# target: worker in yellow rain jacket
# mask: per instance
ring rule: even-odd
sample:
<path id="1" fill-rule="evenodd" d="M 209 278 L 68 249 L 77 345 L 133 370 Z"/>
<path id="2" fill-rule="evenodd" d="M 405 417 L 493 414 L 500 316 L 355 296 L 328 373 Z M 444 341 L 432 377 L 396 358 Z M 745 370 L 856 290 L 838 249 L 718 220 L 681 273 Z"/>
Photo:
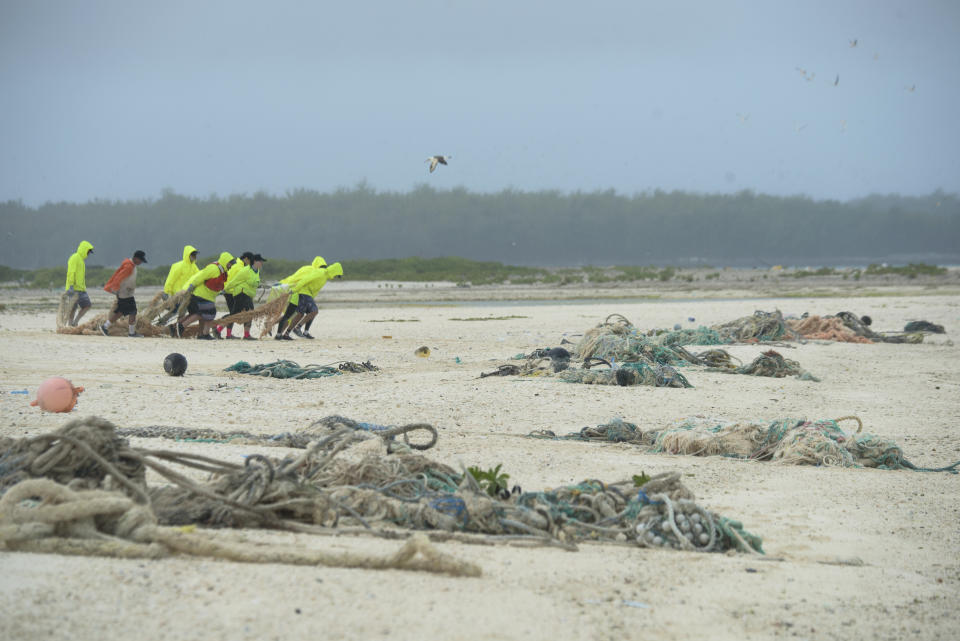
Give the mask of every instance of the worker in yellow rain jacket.
<path id="1" fill-rule="evenodd" d="M 183 259 L 172 264 L 165 281 L 162 296 L 164 301 L 179 291 L 185 288 L 187 283 L 199 270 L 196 264 L 198 251 L 193 245 L 185 245 L 183 249 Z M 174 315 L 178 315 L 182 318 L 186 313 L 186 306 L 178 304 L 171 311 L 160 318 L 156 324 L 163 327 Z"/>
<path id="2" fill-rule="evenodd" d="M 297 313 L 297 308 L 299 297 L 297 294 L 292 292 L 292 285 L 314 269 L 324 269 L 327 267 L 326 262 L 321 256 L 316 256 L 310 265 L 306 265 L 299 268 L 296 272 L 280 280 L 279 284 L 273 287 L 270 298 L 271 300 L 276 296 L 290 292 L 289 300 L 283 316 L 278 324 L 276 340 L 292 340 L 287 331 L 287 338 L 283 338 L 285 331 L 289 329 L 286 322 Z"/>
<path id="3" fill-rule="evenodd" d="M 91 308 L 91 301 L 86 291 L 85 274 L 85 261 L 90 254 L 95 252 L 92 244 L 84 240 L 79 243 L 77 250 L 68 260 L 65 290 L 71 294 L 77 294 L 78 298 L 74 303 L 70 313 L 69 326 L 77 326 L 80 319 Z"/>
<path id="4" fill-rule="evenodd" d="M 171 336 L 182 336 L 184 329 L 195 321 L 199 321 L 199 332 L 196 338 L 211 341 L 215 338 L 207 333 L 209 325 L 215 318 L 216 310 L 215 300 L 218 294 L 222 291 L 226 283 L 228 270 L 236 260 L 229 252 L 223 251 L 215 262 L 209 264 L 194 275 L 187 283 L 186 290 L 192 294 L 187 308 L 188 314 L 183 321 L 171 326 Z"/>
<path id="5" fill-rule="evenodd" d="M 280 283 L 288 285 L 302 278 L 305 274 L 313 269 L 325 269 L 327 266 L 326 261 L 320 256 L 316 256 L 310 265 L 304 265 L 291 275 L 281 280 Z"/>
<path id="6" fill-rule="evenodd" d="M 227 306 L 227 311 L 222 318 L 229 316 L 235 313 L 235 306 L 234 291 L 230 284 L 242 269 L 248 266 L 253 262 L 254 254 L 248 251 L 243 253 L 228 271 L 227 278 L 223 291 L 223 295 Z M 225 326 L 218 324 L 215 329 L 216 335 L 219 339 Z M 232 324 L 229 325 L 226 338 L 233 339 L 237 337 L 232 336 Z"/>
<path id="7" fill-rule="evenodd" d="M 228 271 L 228 279 L 224 289 L 225 298 L 228 293 L 232 298 L 232 313 L 239 313 L 255 309 L 253 299 L 260 284 L 260 274 L 263 263 L 267 260 L 259 254 L 250 254 L 251 263 L 243 266 L 231 277 Z M 251 321 L 244 324 L 244 340 L 257 340 L 250 335 Z M 226 326 L 228 339 L 235 338 L 232 334 L 233 323 Z M 220 331 L 219 325 L 216 331 Z"/>
<path id="8" fill-rule="evenodd" d="M 307 272 L 291 284 L 294 293 L 298 298 L 296 314 L 288 321 L 282 340 L 292 340 L 289 336 L 291 331 L 303 338 L 311 339 L 315 338 L 308 331 L 319 310 L 314 299 L 329 279 L 342 277 L 343 271 L 341 263 L 335 263 L 324 269 L 315 268 Z M 302 323 L 303 329 L 299 329 Z"/>

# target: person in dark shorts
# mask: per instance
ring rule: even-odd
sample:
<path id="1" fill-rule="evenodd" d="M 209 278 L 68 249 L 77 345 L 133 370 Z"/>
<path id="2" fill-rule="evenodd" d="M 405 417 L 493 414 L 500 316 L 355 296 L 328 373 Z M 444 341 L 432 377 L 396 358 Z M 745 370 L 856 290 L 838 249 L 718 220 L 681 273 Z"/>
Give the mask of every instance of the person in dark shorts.
<path id="1" fill-rule="evenodd" d="M 238 260 L 228 271 L 227 278 L 223 291 L 223 295 L 227 306 L 227 312 L 220 318 L 224 318 L 237 312 L 234 303 L 236 288 L 231 287 L 231 282 L 235 280 L 238 273 L 253 262 L 254 253 L 247 251 L 242 254 Z M 218 324 L 215 328 L 215 337 L 220 338 L 225 325 Z M 232 339 L 237 338 L 232 335 L 232 323 L 227 329 L 226 339 Z"/>
<path id="2" fill-rule="evenodd" d="M 104 290 L 114 294 L 117 298 L 115 305 L 105 321 L 100 325 L 99 330 L 108 337 L 110 326 L 122 316 L 128 316 L 128 337 L 144 337 L 136 331 L 137 308 L 134 296 L 136 285 L 137 266 L 148 262 L 143 250 L 136 250 L 132 257 L 124 260 L 105 285 Z"/>
<path id="3" fill-rule="evenodd" d="M 276 340 L 292 340 L 289 333 L 303 321 L 312 321 L 318 310 L 314 298 L 330 278 L 342 277 L 343 272 L 342 267 L 339 263 L 324 268 L 312 268 L 300 277 L 290 283 L 292 289 L 291 302 L 297 296 L 295 313 L 291 313 L 290 308 L 294 305 L 293 301 L 289 304 L 285 315 L 286 325 L 281 320 L 281 327 L 285 328 L 281 334 L 278 330 Z M 298 334 L 303 338 L 314 339 L 306 327 L 307 331 L 302 331 Z"/>
<path id="4" fill-rule="evenodd" d="M 250 263 L 245 265 L 237 272 L 235 276 L 229 279 L 224 289 L 225 295 L 230 292 L 232 299 L 232 313 L 239 313 L 255 309 L 253 299 L 260 284 L 260 274 L 263 263 L 266 259 L 259 254 L 250 254 Z M 244 324 L 244 340 L 257 340 L 249 334 L 253 321 Z M 226 326 L 227 333 L 226 338 L 231 339 L 236 337 L 232 335 L 233 323 Z M 216 329 L 220 331 L 221 327 Z"/>
<path id="5" fill-rule="evenodd" d="M 232 267 L 236 259 L 228 252 L 222 252 L 217 261 L 206 266 L 196 274 L 187 282 L 186 290 L 192 295 L 187 308 L 188 314 L 182 322 L 171 325 L 171 335 L 182 337 L 185 328 L 195 321 L 199 321 L 199 330 L 197 338 L 203 340 L 211 340 L 215 338 L 208 333 L 208 328 L 215 318 L 216 312 L 215 300 L 217 296 L 223 289 L 226 282 L 228 270 Z"/>

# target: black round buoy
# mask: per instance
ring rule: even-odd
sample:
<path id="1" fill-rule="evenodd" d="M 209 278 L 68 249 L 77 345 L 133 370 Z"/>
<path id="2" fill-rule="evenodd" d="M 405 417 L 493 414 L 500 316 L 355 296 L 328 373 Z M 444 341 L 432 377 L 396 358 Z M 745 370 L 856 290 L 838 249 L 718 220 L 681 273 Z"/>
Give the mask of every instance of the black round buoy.
<path id="1" fill-rule="evenodd" d="M 637 384 L 637 373 L 635 370 L 627 368 L 616 369 L 615 376 L 616 383 L 621 386 L 631 386 Z"/>
<path id="2" fill-rule="evenodd" d="M 187 360 L 181 353 L 172 353 L 167 355 L 163 364 L 164 369 L 169 376 L 182 376 L 185 372 L 187 368 Z"/>
<path id="3" fill-rule="evenodd" d="M 545 353 L 549 358 L 554 359 L 567 360 L 571 358 L 571 355 L 569 351 L 561 347 L 556 347 L 546 351 Z"/>

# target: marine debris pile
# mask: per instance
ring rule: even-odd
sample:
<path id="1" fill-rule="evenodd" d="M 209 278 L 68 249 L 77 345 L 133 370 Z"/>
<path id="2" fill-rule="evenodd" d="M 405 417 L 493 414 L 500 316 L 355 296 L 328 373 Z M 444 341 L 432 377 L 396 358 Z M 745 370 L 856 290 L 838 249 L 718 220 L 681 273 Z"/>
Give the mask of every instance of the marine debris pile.
<path id="1" fill-rule="evenodd" d="M 808 316 L 786 319 L 778 309 L 772 312 L 758 310 L 751 315 L 708 327 L 641 330 L 621 314 L 611 314 L 601 323 L 585 332 L 580 341 L 567 350 L 561 347 L 536 349 L 529 354 L 519 354 L 513 358 L 524 362 L 499 365 L 495 371 L 481 373 L 480 377 L 521 375 L 526 376 L 552 376 L 567 382 L 628 386 L 640 385 L 684 388 L 694 386 L 677 368 L 691 366 L 703 366 L 709 371 L 780 378 L 790 376 L 806 381 L 820 382 L 819 378 L 806 370 L 797 362 L 772 349 L 763 352 L 746 365 L 720 346 L 735 344 L 772 344 L 792 347 L 790 343 L 816 339 L 849 342 L 920 343 L 926 332 L 935 332 L 943 328 L 923 320 L 908 324 L 904 333 L 880 333 L 870 330 L 871 318 L 843 311 L 833 316 Z M 695 354 L 686 348 L 691 345 L 712 346 L 708 350 Z"/>
<path id="2" fill-rule="evenodd" d="M 531 492 L 482 481 L 472 472 L 436 462 L 415 451 L 436 443 L 436 429 L 424 423 L 383 428 L 332 415 L 301 431 L 312 438 L 303 451 L 276 458 L 252 453 L 240 464 L 195 454 L 131 447 L 110 422 L 100 418 L 76 419 L 54 432 L 31 438 L 0 440 L 0 542 L 9 549 L 78 554 L 157 557 L 177 552 L 250 561 L 327 564 L 349 567 L 399 567 L 471 576 L 481 572 L 476 566 L 452 559 L 433 548 L 427 539 L 548 545 L 574 549 L 579 541 L 614 541 L 688 550 L 761 552 L 760 539 L 743 530 L 742 524 L 709 511 L 698 504 L 675 472 L 611 483 L 590 479 L 577 484 Z M 266 528 L 316 534 L 347 533 L 406 539 L 410 530 L 423 530 L 390 558 L 341 558 L 330 552 L 221 542 L 195 526 Z M 147 486 L 147 470 L 167 480 L 165 485 Z M 417 444 L 413 433 L 430 433 L 430 441 Z M 374 446 L 345 454 L 364 441 Z M 199 471 L 210 476 L 203 483 L 195 479 Z"/>
<path id="3" fill-rule="evenodd" d="M 677 454 L 699 456 L 718 456 L 776 462 L 787 464 L 925 471 L 957 473 L 960 461 L 941 468 L 918 467 L 905 458 L 902 448 L 893 441 L 862 431 L 863 425 L 858 417 L 848 416 L 835 419 L 812 420 L 788 418 L 765 421 L 725 422 L 703 417 L 687 418 L 665 429 L 642 430 L 637 424 L 617 419 L 597 426 L 585 427 L 579 431 L 560 436 L 550 430 L 538 430 L 528 435 L 535 438 L 600 442 L 624 442 L 641 446 L 651 453 Z M 857 432 L 844 432 L 839 423 L 850 420 L 857 422 Z"/>
<path id="4" fill-rule="evenodd" d="M 245 361 L 239 361 L 223 370 L 256 376 L 285 379 L 312 379 L 339 375 L 345 372 L 356 373 L 379 371 L 379 368 L 368 361 L 361 363 L 349 361 L 341 361 L 326 365 L 309 364 L 302 367 L 294 361 L 280 360 L 269 363 L 252 365 Z"/>
<path id="5" fill-rule="evenodd" d="M 779 312 L 758 312 L 750 316 L 709 328 L 642 331 L 621 314 L 610 315 L 600 324 L 588 330 L 570 352 L 562 348 L 540 349 L 513 358 L 524 363 L 500 365 L 496 371 L 481 374 L 481 378 L 494 375 L 554 376 L 566 382 L 590 384 L 687 388 L 694 386 L 678 368 L 694 365 L 731 373 L 774 377 L 795 376 L 803 380 L 819 381 L 796 363 L 771 350 L 762 354 L 751 364 L 744 366 L 732 365 L 733 357 L 726 350 L 715 348 L 697 355 L 686 349 L 687 345 L 719 345 L 743 342 L 775 341 L 793 336 Z M 557 358 L 556 351 L 564 352 L 566 358 Z"/>
<path id="6" fill-rule="evenodd" d="M 877 333 L 871 329 L 872 319 L 867 316 L 858 317 L 850 312 L 843 311 L 831 316 L 809 316 L 805 314 L 803 318 L 787 320 L 791 330 L 804 339 L 815 339 L 848 342 L 871 343 L 876 342 L 899 343 L 922 343 L 927 325 L 906 325 L 904 332 Z"/>

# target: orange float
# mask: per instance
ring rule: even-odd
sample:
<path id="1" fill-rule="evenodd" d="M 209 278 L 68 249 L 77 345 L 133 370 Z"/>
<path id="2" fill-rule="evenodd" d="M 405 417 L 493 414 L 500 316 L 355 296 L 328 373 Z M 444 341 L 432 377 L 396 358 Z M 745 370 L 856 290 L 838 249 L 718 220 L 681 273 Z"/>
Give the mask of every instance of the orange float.
<path id="1" fill-rule="evenodd" d="M 70 381 L 61 377 L 51 377 L 42 382 L 37 391 L 37 398 L 29 404 L 33 406 L 37 406 L 43 411 L 59 413 L 69 412 L 74 408 L 79 394 L 84 391 L 84 387 L 74 387 Z"/>

